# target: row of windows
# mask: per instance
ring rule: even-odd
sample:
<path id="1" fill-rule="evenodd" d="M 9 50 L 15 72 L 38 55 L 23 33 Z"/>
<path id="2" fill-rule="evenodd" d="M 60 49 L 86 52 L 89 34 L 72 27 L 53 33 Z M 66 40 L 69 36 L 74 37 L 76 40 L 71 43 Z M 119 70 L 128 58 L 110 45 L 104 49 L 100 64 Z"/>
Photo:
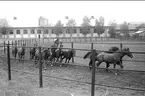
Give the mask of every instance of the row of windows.
<path id="1" fill-rule="evenodd" d="M 23 34 L 28 34 L 28 30 L 23 30 Z M 35 31 L 33 29 L 29 32 L 32 32 L 29 34 L 35 34 Z M 16 34 L 20 34 L 21 33 L 20 30 L 16 30 Z M 37 30 L 37 34 L 41 34 L 41 30 Z M 10 30 L 10 34 L 13 34 L 13 30 Z M 45 34 L 48 34 L 48 30 L 45 30 Z"/>
<path id="2" fill-rule="evenodd" d="M 26 30 L 23 30 L 23 34 L 28 34 L 28 30 L 24 29 Z M 32 29 L 31 28 L 30 34 L 35 34 L 35 31 Z M 16 30 L 16 34 L 21 34 L 20 30 Z M 41 30 L 37 30 L 37 34 L 41 34 L 42 31 Z M 46 29 L 44 34 L 48 34 L 49 33 L 47 29 Z M 10 34 L 13 34 L 13 30 L 10 30 Z M 69 30 L 66 30 L 66 33 L 69 33 Z M 54 30 L 52 28 L 52 33 L 54 33 Z M 75 34 L 76 32 L 75 28 L 74 30 L 73 30 Z"/>

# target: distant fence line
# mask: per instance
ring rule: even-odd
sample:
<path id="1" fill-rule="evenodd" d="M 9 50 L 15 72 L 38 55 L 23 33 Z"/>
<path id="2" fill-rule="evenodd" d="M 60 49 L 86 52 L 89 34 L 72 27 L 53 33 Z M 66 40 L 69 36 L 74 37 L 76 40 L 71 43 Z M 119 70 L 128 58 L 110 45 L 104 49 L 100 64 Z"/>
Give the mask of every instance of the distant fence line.
<path id="1" fill-rule="evenodd" d="M 41 39 L 39 40 L 49 41 L 53 41 L 57 38 L 61 38 L 59 39 L 63 42 L 77 42 L 75 43 L 80 42 L 90 42 L 105 41 L 140 41 L 138 42 L 143 41 L 145 41 L 145 36 L 144 38 L 140 38 L 142 37 L 135 39 L 137 38 L 129 37 L 131 38 L 121 37 L 114 38 L 106 37 L 49 37 L 45 38 L 40 38 Z M 1 41 L 5 41 L 3 40 L 8 41 L 14 40 L 12 41 L 17 40 L 34 40 L 32 39 L 36 40 L 34 39 L 40 39 L 38 38 L 16 38 L 10 39 L 12 38 L 6 39 L 8 38 L 4 39 L 1 39 Z"/>

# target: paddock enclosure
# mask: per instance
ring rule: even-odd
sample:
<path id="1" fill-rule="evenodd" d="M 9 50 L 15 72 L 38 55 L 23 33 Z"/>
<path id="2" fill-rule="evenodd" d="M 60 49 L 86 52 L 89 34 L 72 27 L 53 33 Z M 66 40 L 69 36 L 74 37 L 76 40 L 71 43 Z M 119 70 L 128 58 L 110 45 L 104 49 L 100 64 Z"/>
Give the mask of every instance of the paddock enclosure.
<path id="1" fill-rule="evenodd" d="M 83 96 L 101 96 L 105 91 L 98 93 L 98 86 L 102 88 L 117 88 L 111 90 L 123 90 L 122 93 L 118 93 L 118 94 L 122 94 L 121 96 L 129 96 L 130 93 L 124 92 L 124 90 L 131 90 L 139 92 L 140 96 L 144 96 L 145 94 L 145 43 L 143 42 L 133 42 L 114 40 L 107 40 L 103 43 L 100 39 L 95 42 L 90 42 L 89 38 L 85 40 L 81 39 L 83 40 L 76 39 L 72 41 L 67 39 L 61 39 L 62 43 L 64 46 L 64 48 L 72 48 L 76 50 L 76 55 L 72 61 L 68 64 L 61 64 L 62 66 L 60 67 L 60 62 L 53 66 L 50 66 L 48 62 L 47 70 L 44 70 L 41 65 L 36 68 L 34 68 L 34 62 L 33 60 L 29 60 L 29 50 L 33 45 L 33 44 L 37 42 L 40 47 L 41 45 L 41 49 L 48 47 L 53 44 L 53 39 L 35 39 L 13 40 L 9 40 L 9 43 L 10 51 L 9 53 L 8 50 L 8 43 L 6 40 L 5 42 L 1 44 L 1 54 L 0 58 L 7 64 L 3 65 L 6 70 L 7 69 L 10 76 L 9 79 L 14 79 L 12 74 L 10 75 L 11 71 L 25 71 L 29 74 L 38 75 L 39 79 L 39 87 L 46 87 L 46 85 L 50 86 L 54 86 L 59 89 L 62 90 L 61 88 L 68 88 L 70 92 L 71 91 L 75 93 L 85 92 Z M 106 67 L 105 63 L 102 63 L 99 67 L 99 71 L 95 71 L 95 69 L 94 68 L 91 72 L 88 67 L 89 59 L 84 60 L 83 57 L 88 51 L 93 51 L 94 48 L 98 51 L 107 51 L 107 49 L 113 46 L 117 46 L 120 48 L 126 48 L 124 47 L 130 48 L 130 50 L 133 54 L 134 58 L 130 58 L 126 56 L 123 58 L 123 62 L 124 68 L 122 71 L 117 65 L 116 69 L 120 70 L 119 75 L 116 75 L 113 73 L 118 71 L 114 70 L 112 65 L 108 68 L 112 71 L 110 72 L 106 72 L 104 68 Z M 20 63 L 11 56 L 11 48 L 14 47 L 16 42 L 17 42 L 18 46 L 20 46 L 25 43 L 26 45 L 26 52 L 24 64 Z M 121 95 L 115 95 L 116 93 L 107 93 L 109 94 L 105 96 L 119 96 Z M 8 62 L 8 53 L 10 54 L 10 62 Z M 96 95 L 92 94 L 95 92 L 95 94 L 100 94 L 100 95 Z M 46 80 L 51 81 L 46 83 Z M 134 96 L 138 94 L 136 92 L 136 94 Z M 11 65 L 9 66 L 6 65 Z M 115 91 L 110 91 L 113 92 Z"/>

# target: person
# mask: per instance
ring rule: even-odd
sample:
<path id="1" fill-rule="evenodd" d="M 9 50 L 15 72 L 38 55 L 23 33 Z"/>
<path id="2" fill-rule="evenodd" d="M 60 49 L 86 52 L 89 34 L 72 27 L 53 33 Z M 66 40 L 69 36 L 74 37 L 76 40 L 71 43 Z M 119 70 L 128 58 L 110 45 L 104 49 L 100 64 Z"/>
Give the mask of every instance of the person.
<path id="1" fill-rule="evenodd" d="M 54 45 L 57 47 L 58 47 L 60 42 L 59 38 L 58 38 L 54 41 Z"/>

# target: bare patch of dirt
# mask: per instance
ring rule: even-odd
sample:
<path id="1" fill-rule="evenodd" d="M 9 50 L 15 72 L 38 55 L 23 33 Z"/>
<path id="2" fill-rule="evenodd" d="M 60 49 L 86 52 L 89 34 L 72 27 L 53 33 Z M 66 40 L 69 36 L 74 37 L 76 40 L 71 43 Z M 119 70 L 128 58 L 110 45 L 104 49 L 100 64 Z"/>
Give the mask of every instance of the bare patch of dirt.
<path id="1" fill-rule="evenodd" d="M 7 69 L 6 71 L 7 66 L 4 66 L 2 70 L 1 68 L 0 75 L 1 77 L 0 82 L 1 80 L 0 85 L 4 85 L 0 89 L 0 90 L 4 90 L 8 89 L 18 93 L 16 94 L 26 94 L 23 96 L 40 96 L 40 94 L 39 93 L 43 91 L 44 93 L 52 89 L 70 93 L 74 95 L 75 96 L 90 96 L 91 90 L 91 85 L 89 84 L 82 83 L 78 82 L 70 81 L 60 79 L 56 79 L 59 78 L 63 78 L 71 80 L 75 80 L 85 82 L 91 82 L 91 72 L 87 67 L 69 66 L 70 67 L 64 66 L 61 67 L 57 66 L 52 66 L 54 67 L 49 66 L 48 65 L 47 70 L 43 70 L 43 80 L 43 89 L 39 88 L 39 75 L 30 74 L 26 73 L 29 72 L 37 74 L 39 73 L 39 69 L 33 67 L 34 62 L 25 62 L 24 64 L 20 63 L 15 63 L 15 61 L 11 59 L 11 65 L 12 69 L 17 69 L 22 71 L 20 72 L 12 71 L 12 79 L 11 81 L 7 81 Z M 96 72 L 96 83 L 99 84 L 103 84 L 107 85 L 125 87 L 136 88 L 145 89 L 145 73 L 129 72 L 120 72 L 120 75 L 115 75 L 111 72 L 105 72 L 105 70 L 101 70 L 98 72 Z M 95 88 L 95 96 L 145 96 L 145 92 L 141 91 L 137 91 L 124 89 L 114 88 L 105 87 L 96 85 Z M 0 64 L 0 66 L 6 64 L 6 60 L 2 60 Z M 51 77 L 48 76 L 58 77 L 56 78 L 51 78 Z M 28 72 L 23 72 L 23 71 L 27 71 Z"/>

